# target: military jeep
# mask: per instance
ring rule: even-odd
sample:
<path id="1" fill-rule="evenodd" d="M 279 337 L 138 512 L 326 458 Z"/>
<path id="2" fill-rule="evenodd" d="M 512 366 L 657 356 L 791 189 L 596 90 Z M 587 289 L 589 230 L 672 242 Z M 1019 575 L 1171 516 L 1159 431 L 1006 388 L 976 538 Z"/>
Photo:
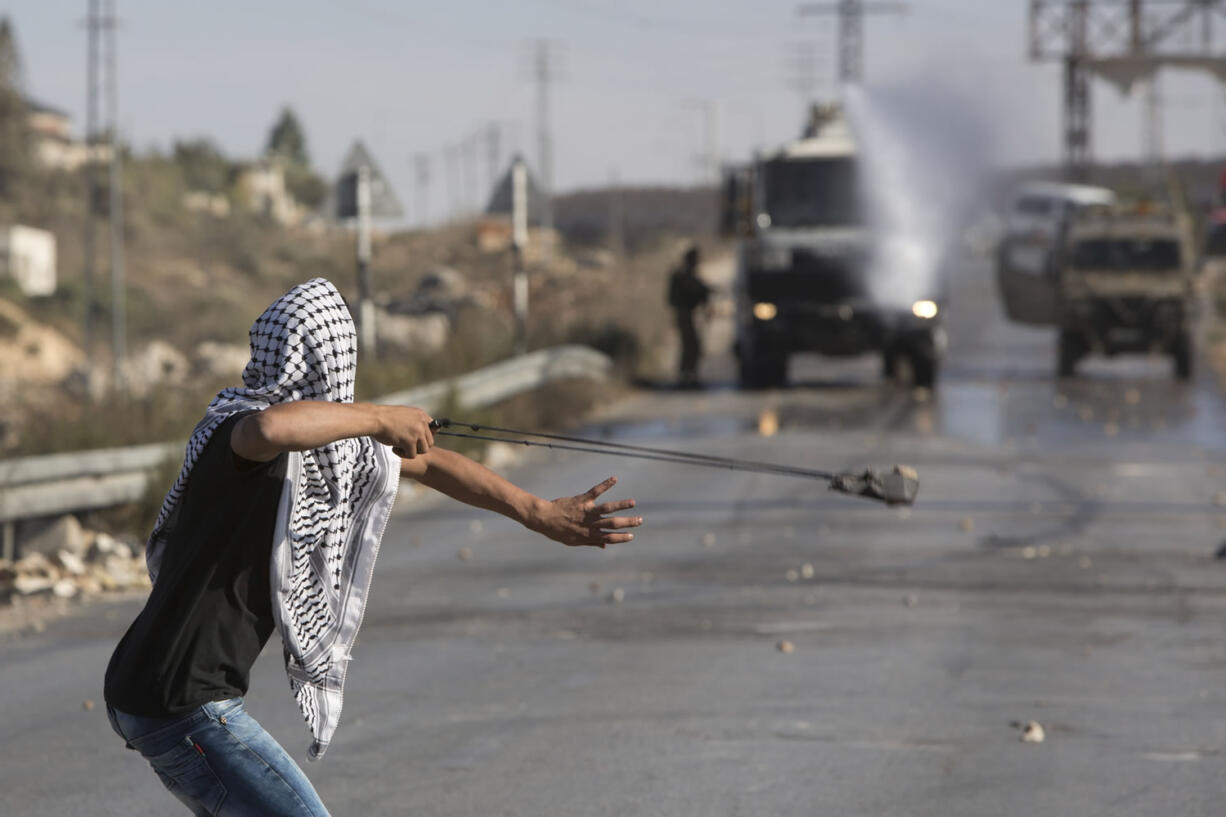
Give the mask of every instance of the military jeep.
<path id="1" fill-rule="evenodd" d="M 1135 217 L 1100 217 L 1073 225 L 1059 250 L 1057 367 L 1060 377 L 1072 377 L 1080 360 L 1090 355 L 1111 356 L 1122 353 L 1171 355 L 1175 377 L 1185 381 L 1191 376 L 1193 364 L 1192 328 L 1195 264 L 1177 226 L 1166 219 Z"/>

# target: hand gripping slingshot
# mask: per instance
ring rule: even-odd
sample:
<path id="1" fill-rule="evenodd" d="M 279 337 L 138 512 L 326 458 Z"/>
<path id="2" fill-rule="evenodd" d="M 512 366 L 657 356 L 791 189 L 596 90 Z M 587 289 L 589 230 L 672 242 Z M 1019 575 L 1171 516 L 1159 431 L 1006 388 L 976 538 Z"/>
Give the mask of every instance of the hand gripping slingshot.
<path id="1" fill-rule="evenodd" d="M 904 465 L 865 469 L 858 471 L 835 472 L 665 449 L 493 426 L 465 423 L 447 418 L 439 418 L 431 421 L 431 429 L 438 435 L 561 450 L 608 455 L 730 470 L 781 475 L 825 481 L 832 491 L 879 500 L 889 505 L 912 505 L 918 490 L 918 475 L 914 468 Z"/>

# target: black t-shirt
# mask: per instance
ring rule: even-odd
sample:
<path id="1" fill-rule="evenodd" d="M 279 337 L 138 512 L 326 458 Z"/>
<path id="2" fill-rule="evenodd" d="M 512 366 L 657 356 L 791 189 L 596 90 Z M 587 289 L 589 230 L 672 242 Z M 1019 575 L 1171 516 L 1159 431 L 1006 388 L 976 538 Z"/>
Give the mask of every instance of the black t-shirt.
<path id="1" fill-rule="evenodd" d="M 107 703 L 122 712 L 149 717 L 172 717 L 185 714 L 203 703 L 246 695 L 251 667 L 275 628 L 269 580 L 271 548 L 286 462 L 284 453 L 268 463 L 255 464 L 237 460 L 230 446 L 230 434 L 240 414 L 218 426 L 194 466 L 166 534 L 168 539 L 158 577 L 144 608 L 116 648 L 107 670 L 104 693 Z"/>
<path id="2" fill-rule="evenodd" d="M 678 269 L 671 274 L 669 282 L 668 300 L 670 305 L 679 312 L 691 312 L 708 301 L 711 293 L 710 287 L 695 274 L 688 272 L 684 269 Z"/>

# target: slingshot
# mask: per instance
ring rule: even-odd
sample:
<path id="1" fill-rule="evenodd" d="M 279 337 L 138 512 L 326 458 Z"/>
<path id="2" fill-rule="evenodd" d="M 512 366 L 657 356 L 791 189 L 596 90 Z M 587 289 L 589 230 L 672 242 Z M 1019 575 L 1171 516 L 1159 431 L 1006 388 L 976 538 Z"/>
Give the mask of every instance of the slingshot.
<path id="1" fill-rule="evenodd" d="M 561 450 L 608 455 L 695 466 L 814 479 L 826 482 L 832 491 L 879 500 L 889 505 L 912 505 L 918 490 L 918 475 L 915 469 L 905 465 L 896 465 L 880 468 L 867 468 L 857 471 L 835 472 L 787 465 L 665 449 L 493 426 L 465 423 L 446 418 L 432 420 L 431 429 L 438 435 Z"/>

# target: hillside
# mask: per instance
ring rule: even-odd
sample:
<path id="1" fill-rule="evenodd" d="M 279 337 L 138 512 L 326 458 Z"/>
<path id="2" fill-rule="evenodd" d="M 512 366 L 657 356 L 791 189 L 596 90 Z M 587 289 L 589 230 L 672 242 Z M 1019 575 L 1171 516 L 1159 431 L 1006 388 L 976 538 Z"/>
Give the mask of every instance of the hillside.
<path id="1" fill-rule="evenodd" d="M 0 219 L 53 231 L 58 241 L 59 288 L 52 297 L 27 299 L 8 280 L 0 283 L 0 341 L 7 340 L 27 364 L 0 369 L 0 408 L 6 419 L 0 434 L 0 456 L 126 443 L 185 434 L 212 393 L 238 377 L 248 327 L 264 306 L 294 283 L 319 275 L 333 280 L 351 300 L 356 298 L 354 239 L 349 231 L 317 220 L 292 228 L 241 207 L 230 191 L 228 213 L 200 212 L 187 206 L 193 176 L 175 156 L 128 156 L 124 184 L 127 329 L 132 395 L 89 400 L 82 375 L 86 320 L 84 183 L 80 173 L 40 172 L 15 201 L 0 204 Z M 669 363 L 649 360 L 668 324 L 662 298 L 663 279 L 684 237 L 710 233 L 710 193 L 700 191 L 620 190 L 626 219 L 626 255 L 607 253 L 600 191 L 558 197 L 556 210 L 562 245 L 551 264 L 530 263 L 533 317 L 529 340 L 532 347 L 573 340 L 592 342 L 620 355 L 634 373 L 649 375 Z M 509 355 L 512 337 L 509 302 L 510 256 L 506 250 L 480 248 L 476 221 L 430 229 L 376 233 L 372 269 L 377 303 L 395 313 L 380 324 L 399 327 L 402 334 L 381 344 L 378 366 L 361 366 L 359 388 L 365 397 L 472 368 Z M 110 319 L 109 240 L 105 219 L 97 222 L 93 359 L 103 386 L 110 374 Z M 422 282 L 445 279 L 457 290 L 455 304 L 422 302 Z M 431 327 L 416 327 L 423 309 L 435 315 Z"/>

